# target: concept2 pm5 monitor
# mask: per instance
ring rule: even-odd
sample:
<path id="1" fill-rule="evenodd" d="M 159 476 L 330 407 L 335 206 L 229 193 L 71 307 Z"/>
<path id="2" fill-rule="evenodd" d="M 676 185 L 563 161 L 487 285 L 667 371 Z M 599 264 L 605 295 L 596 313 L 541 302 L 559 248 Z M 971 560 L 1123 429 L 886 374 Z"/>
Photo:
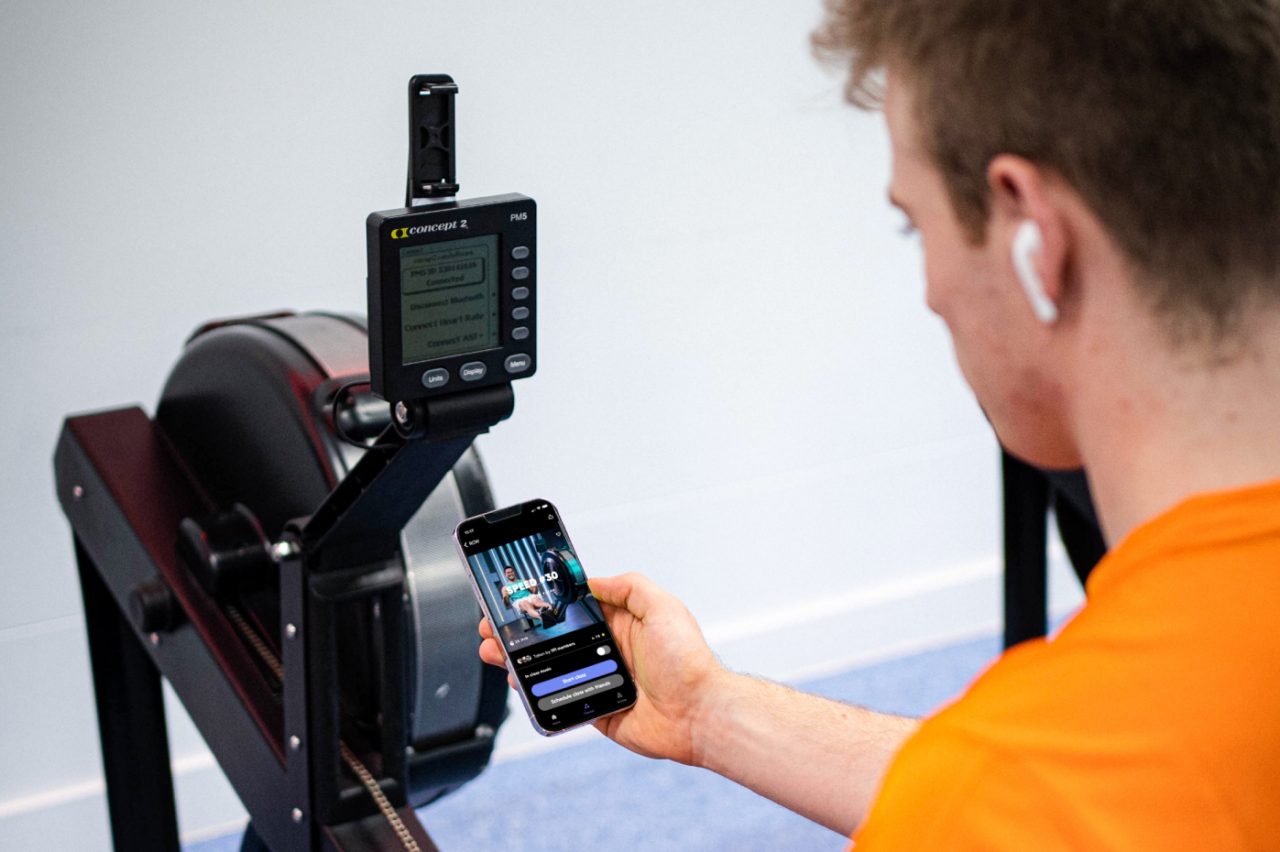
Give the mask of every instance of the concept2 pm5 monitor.
<path id="1" fill-rule="evenodd" d="M 530 376 L 536 371 L 536 204 L 531 198 L 516 193 L 372 213 L 367 220 L 370 365 L 372 392 L 389 401 L 418 399 L 477 389 Z"/>

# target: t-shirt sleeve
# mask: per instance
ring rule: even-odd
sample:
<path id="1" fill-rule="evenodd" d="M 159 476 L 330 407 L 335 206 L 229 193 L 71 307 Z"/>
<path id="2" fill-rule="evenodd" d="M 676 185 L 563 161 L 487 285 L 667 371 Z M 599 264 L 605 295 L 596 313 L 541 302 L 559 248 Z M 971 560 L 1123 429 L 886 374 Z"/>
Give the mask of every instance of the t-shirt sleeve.
<path id="1" fill-rule="evenodd" d="M 1013 757 L 934 721 L 927 722 L 904 746 L 891 765 L 866 821 L 853 838 L 856 852 L 877 852 L 881 850 L 1052 850 L 1069 846 L 1054 823 L 1056 811 L 1038 779 Z"/>

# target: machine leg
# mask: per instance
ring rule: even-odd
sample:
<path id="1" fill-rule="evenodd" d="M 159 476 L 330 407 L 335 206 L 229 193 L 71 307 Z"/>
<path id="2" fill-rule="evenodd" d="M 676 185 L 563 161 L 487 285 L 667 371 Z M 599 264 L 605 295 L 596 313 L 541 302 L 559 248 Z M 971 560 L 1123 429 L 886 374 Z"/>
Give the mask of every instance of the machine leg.
<path id="1" fill-rule="evenodd" d="M 246 827 L 240 848 L 240 852 L 271 852 L 257 833 L 251 821 Z"/>
<path id="2" fill-rule="evenodd" d="M 1107 547 L 1097 523 L 1083 515 L 1066 501 L 1058 500 L 1055 504 L 1055 515 L 1060 536 L 1076 574 L 1083 587 L 1093 569 L 1107 552 Z"/>
<path id="3" fill-rule="evenodd" d="M 124 617 L 90 557 L 77 538 L 75 542 L 93 676 L 109 811 L 114 847 L 119 852 L 180 852 L 179 839 L 160 675 Z"/>
<path id="4" fill-rule="evenodd" d="M 1005 569 L 1004 574 L 1004 646 L 1008 648 L 1028 639 L 1044 636 L 1047 632 L 1047 515 L 1050 497 L 1049 483 L 1042 472 L 1002 451 L 1002 461 Z"/>

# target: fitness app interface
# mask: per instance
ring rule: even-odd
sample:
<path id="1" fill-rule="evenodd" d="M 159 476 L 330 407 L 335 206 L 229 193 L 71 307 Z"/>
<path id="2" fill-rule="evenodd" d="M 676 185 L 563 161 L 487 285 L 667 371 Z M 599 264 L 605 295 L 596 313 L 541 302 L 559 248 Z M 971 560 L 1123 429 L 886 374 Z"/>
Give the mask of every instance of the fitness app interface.
<path id="1" fill-rule="evenodd" d="M 588 588 L 586 576 L 552 506 L 544 501 L 531 501 L 518 508 L 497 512 L 503 520 L 470 519 L 458 527 L 457 537 L 495 630 L 515 671 L 516 680 L 539 726 L 552 733 L 630 706 L 635 700 L 634 684 L 596 600 Z"/>
<path id="2" fill-rule="evenodd" d="M 499 343 L 498 237 L 494 235 L 408 247 L 400 250 L 403 364 L 409 364 L 441 357 L 496 347 Z"/>

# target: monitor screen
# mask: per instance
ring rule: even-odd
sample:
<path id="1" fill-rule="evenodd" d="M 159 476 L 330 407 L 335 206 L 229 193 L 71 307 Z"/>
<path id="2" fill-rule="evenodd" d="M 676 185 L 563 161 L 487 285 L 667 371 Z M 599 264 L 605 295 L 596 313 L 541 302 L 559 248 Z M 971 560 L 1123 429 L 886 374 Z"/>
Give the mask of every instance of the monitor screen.
<path id="1" fill-rule="evenodd" d="M 494 348 L 499 345 L 498 236 L 492 235 L 409 247 L 400 250 L 402 341 L 402 363 L 407 365 L 454 355 Z"/>

